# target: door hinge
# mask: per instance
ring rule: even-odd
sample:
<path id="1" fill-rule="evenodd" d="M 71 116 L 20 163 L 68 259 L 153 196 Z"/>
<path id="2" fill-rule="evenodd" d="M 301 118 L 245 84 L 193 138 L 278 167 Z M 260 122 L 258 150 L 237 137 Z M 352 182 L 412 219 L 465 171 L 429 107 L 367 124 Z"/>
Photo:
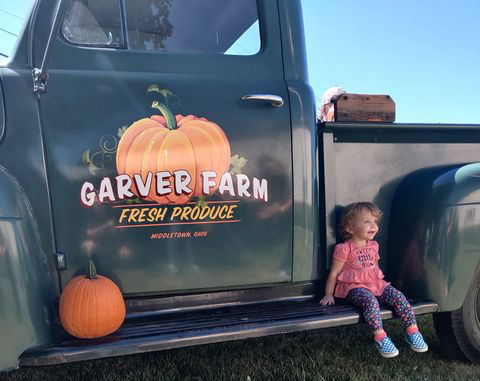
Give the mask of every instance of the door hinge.
<path id="1" fill-rule="evenodd" d="M 64 253 L 57 253 L 55 254 L 56 260 L 56 264 L 58 272 L 59 271 L 63 271 L 67 269 L 66 257 Z"/>
<path id="2" fill-rule="evenodd" d="M 33 92 L 38 96 L 42 93 L 46 93 L 46 86 L 48 78 L 48 73 L 42 73 L 41 69 L 35 68 L 32 70 L 33 84 Z"/>

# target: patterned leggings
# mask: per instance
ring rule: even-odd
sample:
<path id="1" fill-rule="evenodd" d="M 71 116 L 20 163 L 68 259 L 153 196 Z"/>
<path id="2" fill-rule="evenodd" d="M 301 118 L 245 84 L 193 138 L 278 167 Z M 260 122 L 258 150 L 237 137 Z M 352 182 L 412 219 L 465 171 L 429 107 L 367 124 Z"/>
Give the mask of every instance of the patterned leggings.
<path id="1" fill-rule="evenodd" d="M 376 297 L 368 290 L 364 288 L 356 288 L 351 290 L 347 296 L 347 300 L 354 305 L 362 308 L 363 312 L 363 316 L 370 330 L 374 331 L 383 329 L 383 325 L 380 313 L 379 303 L 385 303 L 393 307 L 396 316 L 401 320 L 402 324 L 405 328 L 412 325 L 416 325 L 416 320 L 411 306 L 403 294 L 398 290 L 392 286 L 388 285 L 381 296 Z"/>

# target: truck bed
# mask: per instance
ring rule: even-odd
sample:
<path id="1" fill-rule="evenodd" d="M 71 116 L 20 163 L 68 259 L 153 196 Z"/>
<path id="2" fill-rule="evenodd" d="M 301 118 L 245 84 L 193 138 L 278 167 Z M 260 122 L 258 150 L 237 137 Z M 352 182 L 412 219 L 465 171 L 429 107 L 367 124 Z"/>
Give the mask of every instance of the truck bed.
<path id="1" fill-rule="evenodd" d="M 454 166 L 463 163 L 474 163 L 480 161 L 480 152 L 478 148 L 480 141 L 480 125 L 424 124 L 372 123 L 344 123 L 335 122 L 318 124 L 321 150 L 320 165 L 324 170 L 325 210 L 323 211 L 326 236 L 324 251 L 329 254 L 338 240 L 336 235 L 337 215 L 341 208 L 353 202 L 362 201 L 371 201 L 376 203 L 383 212 L 380 230 L 375 239 L 380 244 L 380 267 L 390 275 L 390 256 L 387 245 L 389 233 L 390 209 L 398 187 L 405 178 L 416 171 L 443 166 Z M 330 256 L 327 256 L 324 268 L 329 269 Z"/>

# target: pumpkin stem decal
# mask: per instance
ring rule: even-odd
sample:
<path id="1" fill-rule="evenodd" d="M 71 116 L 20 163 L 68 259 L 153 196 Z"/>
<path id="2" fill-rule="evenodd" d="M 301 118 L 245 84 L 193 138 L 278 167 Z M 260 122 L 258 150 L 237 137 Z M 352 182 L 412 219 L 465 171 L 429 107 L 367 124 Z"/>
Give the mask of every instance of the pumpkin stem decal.
<path id="1" fill-rule="evenodd" d="M 119 175 L 128 175 L 128 178 L 136 180 L 131 189 L 134 194 L 142 199 L 153 201 L 160 204 L 183 204 L 187 202 L 193 197 L 208 196 L 217 190 L 222 175 L 229 171 L 231 154 L 229 142 L 222 128 L 215 123 L 204 118 L 191 115 L 184 116 L 180 114 L 174 116 L 166 104 L 154 101 L 151 107 L 158 110 L 161 114 L 138 120 L 128 127 L 123 133 L 120 139 L 116 155 L 116 167 Z M 159 91 L 155 88 L 149 91 Z M 172 94 L 165 92 L 164 96 Z"/>
<path id="2" fill-rule="evenodd" d="M 106 277 L 97 274 L 93 261 L 89 260 L 87 268 L 87 274 L 78 276 L 70 280 L 61 294 L 59 310 L 61 323 L 65 330 L 73 336 L 80 338 L 95 338 L 104 336 L 114 332 L 119 328 L 125 319 L 126 311 L 125 304 L 121 293 L 117 285 L 112 281 Z"/>
<path id="3" fill-rule="evenodd" d="M 157 101 L 153 101 L 151 107 L 159 110 L 165 118 L 166 119 L 167 127 L 168 129 L 173 130 L 177 129 L 177 126 L 176 119 L 167 107 L 166 105 L 162 104 Z"/>
<path id="4" fill-rule="evenodd" d="M 88 279 L 93 280 L 91 279 L 96 279 L 97 277 L 96 269 L 93 261 L 91 260 L 89 260 L 88 263 L 88 271 L 87 273 Z"/>

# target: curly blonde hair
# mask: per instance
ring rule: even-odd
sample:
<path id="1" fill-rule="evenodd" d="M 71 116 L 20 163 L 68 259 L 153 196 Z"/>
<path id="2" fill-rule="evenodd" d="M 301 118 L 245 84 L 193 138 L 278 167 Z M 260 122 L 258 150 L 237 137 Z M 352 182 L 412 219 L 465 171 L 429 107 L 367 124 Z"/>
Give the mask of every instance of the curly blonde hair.
<path id="1" fill-rule="evenodd" d="M 369 202 L 357 202 L 348 205 L 343 209 L 338 227 L 340 233 L 345 240 L 351 237 L 351 234 L 346 230 L 351 227 L 360 214 L 364 212 L 369 212 L 380 220 L 383 214 L 379 207 L 373 203 Z"/>

